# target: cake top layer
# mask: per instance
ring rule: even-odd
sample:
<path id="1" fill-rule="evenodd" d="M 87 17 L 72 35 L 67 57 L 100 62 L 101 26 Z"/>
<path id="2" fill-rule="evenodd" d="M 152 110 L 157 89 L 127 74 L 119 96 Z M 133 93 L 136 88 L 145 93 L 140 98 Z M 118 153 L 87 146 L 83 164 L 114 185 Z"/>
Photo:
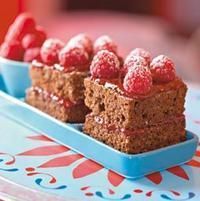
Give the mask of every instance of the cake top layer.
<path id="1" fill-rule="evenodd" d="M 122 81 L 121 81 L 118 79 L 111 79 L 109 80 L 105 79 L 100 79 L 91 77 L 85 79 L 90 79 L 92 80 L 97 84 L 101 85 L 106 88 L 112 90 L 120 95 L 124 96 L 128 98 L 135 99 L 144 99 L 155 95 L 156 94 L 173 90 L 177 90 L 182 87 L 186 87 L 186 86 L 182 80 L 178 77 L 177 77 L 172 81 L 165 83 L 153 83 L 153 84 L 149 92 L 145 94 L 139 94 L 129 93 L 124 89 Z"/>
<path id="2" fill-rule="evenodd" d="M 31 66 L 31 67 L 35 69 L 50 68 L 50 69 L 59 71 L 63 73 L 64 73 L 80 72 L 80 73 L 82 72 L 87 73 L 89 76 L 88 68 L 88 64 L 84 65 L 79 65 L 78 69 L 76 66 L 71 66 L 67 68 L 64 68 L 66 67 L 59 64 L 56 64 L 48 65 L 42 62 L 37 60 L 33 60 Z"/>
<path id="3" fill-rule="evenodd" d="M 171 59 L 164 55 L 160 55 L 152 59 L 151 53 L 141 48 L 134 48 L 125 58 L 119 57 L 117 44 L 107 35 L 100 36 L 93 44 L 92 40 L 85 34 L 78 34 L 70 39 L 66 44 L 61 41 L 62 40 L 49 38 L 43 43 L 40 54 L 41 60 L 33 61 L 33 66 L 36 67 L 49 66 L 50 68 L 58 70 L 62 72 L 83 71 L 89 71 L 92 78 L 106 80 L 111 83 L 114 79 L 118 80 L 118 86 L 129 96 L 146 96 L 152 93 L 152 91 L 157 85 L 163 86 L 167 83 L 169 83 L 177 79 L 175 69 L 175 65 Z"/>
<path id="4" fill-rule="evenodd" d="M 151 54 L 147 51 L 141 48 L 134 49 L 129 53 L 125 59 L 123 64 L 120 64 L 119 57 L 114 51 L 110 51 L 108 47 L 108 49 L 104 49 L 97 52 L 94 56 L 90 66 L 90 71 L 92 78 L 97 79 L 107 80 L 108 83 L 112 83 L 112 79 L 118 80 L 117 86 L 128 96 L 146 96 L 152 93 L 157 86 L 163 87 L 166 86 L 166 83 L 172 83 L 176 82 L 177 78 L 175 70 L 175 65 L 172 60 L 168 57 L 164 55 L 160 55 L 152 59 L 151 58 Z"/>

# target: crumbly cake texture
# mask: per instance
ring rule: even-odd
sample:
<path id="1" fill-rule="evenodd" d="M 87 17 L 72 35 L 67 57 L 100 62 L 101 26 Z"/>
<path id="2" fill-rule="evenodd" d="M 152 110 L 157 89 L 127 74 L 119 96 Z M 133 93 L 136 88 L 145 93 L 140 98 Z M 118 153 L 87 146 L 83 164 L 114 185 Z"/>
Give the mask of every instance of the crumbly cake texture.
<path id="1" fill-rule="evenodd" d="M 87 115 L 83 129 L 85 133 L 106 144 L 122 152 L 130 154 L 138 154 L 181 142 L 186 139 L 184 108 L 185 97 L 187 88 L 183 81 L 176 76 L 175 66 L 172 60 L 168 57 L 164 55 L 160 55 L 152 59 L 150 53 L 145 50 L 140 48 L 135 48 L 125 59 L 123 65 L 119 68 L 116 55 L 106 50 L 102 50 L 96 53 L 91 63 L 90 68 L 91 77 L 84 80 L 85 89 L 85 104 L 90 108 L 91 113 Z"/>
<path id="2" fill-rule="evenodd" d="M 99 117 L 93 114 L 86 115 L 86 120 L 84 126 L 84 131 L 90 136 L 122 152 L 132 154 L 136 154 L 149 151 L 163 147 L 175 144 L 185 140 L 185 120 L 184 116 L 176 117 L 167 121 L 167 120 L 156 125 L 152 126 L 146 126 L 140 129 L 130 129 L 116 128 L 115 124 L 107 123 L 109 124 L 104 124 Z"/>
<path id="3" fill-rule="evenodd" d="M 36 87 L 32 87 L 27 90 L 26 97 L 26 102 L 31 105 L 52 116 L 59 120 L 63 121 L 64 122 L 68 122 L 72 123 L 83 122 L 85 121 L 85 117 L 89 110 L 85 105 L 83 100 L 79 100 L 78 102 L 72 102 L 69 100 L 63 99 L 55 95 Z"/>
<path id="4" fill-rule="evenodd" d="M 93 50 L 93 44 L 89 37 L 85 34 L 80 34 L 70 39 L 65 45 L 61 40 L 54 38 L 48 38 L 43 44 L 40 51 L 40 59 L 33 61 L 30 68 L 30 75 L 32 82 L 32 87 L 27 90 L 26 98 L 26 102 L 31 105 L 43 111 L 60 120 L 65 122 L 78 123 L 83 123 L 85 119 L 85 115 L 89 112 L 89 109 L 85 106 L 84 101 L 84 79 L 88 76 L 91 57 Z"/>
<path id="5" fill-rule="evenodd" d="M 76 71 L 64 72 L 62 67 L 58 68 L 44 64 L 34 62 L 30 68 L 30 75 L 32 82 L 32 87 L 27 90 L 26 97 L 26 102 L 31 105 L 52 116 L 64 122 L 77 123 L 83 123 L 85 120 L 85 115 L 90 111 L 84 103 L 84 78 L 88 76 L 88 71 L 82 71 L 84 72 Z M 68 104 L 62 104 L 59 104 L 63 102 Z"/>
<path id="6" fill-rule="evenodd" d="M 26 100 L 28 103 L 53 116 L 62 121 L 80 123 L 84 121 L 84 117 L 90 110 L 84 105 L 84 79 L 89 75 L 89 68 L 93 54 L 93 41 L 85 34 L 80 34 L 70 39 L 65 45 L 61 40 L 54 38 L 48 38 L 43 44 L 40 51 L 41 58 L 35 61 L 33 61 L 30 70 L 30 75 L 32 82 L 32 87 L 27 91 Z M 112 41 L 109 37 L 100 37 L 100 43 L 95 46 L 96 51 L 110 47 L 112 49 L 114 43 Z M 61 104 L 61 102 L 70 103 L 68 106 Z M 116 59 L 119 64 L 117 57 L 113 54 L 116 58 Z M 104 41 L 102 46 L 101 40 Z M 82 102 L 82 104 L 78 103 Z"/>
<path id="7" fill-rule="evenodd" d="M 151 92 L 147 97 L 143 96 L 135 97 L 129 97 L 123 94 L 123 92 L 114 84 L 107 83 L 101 84 L 100 80 L 95 80 L 91 78 L 86 78 L 84 82 L 86 90 L 85 93 L 85 103 L 92 111 L 95 114 L 102 118 L 105 123 L 109 123 L 111 122 L 120 127 L 127 128 L 140 128 L 157 124 L 158 122 L 163 121 L 172 117 L 180 115 L 184 112 L 184 98 L 186 93 L 187 87 L 178 77 L 172 82 L 160 85 L 154 85 Z"/>
<path id="8" fill-rule="evenodd" d="M 185 140 L 186 133 L 185 130 L 185 118 L 183 114 L 184 110 L 184 101 L 187 88 L 181 79 L 177 78 L 173 81 L 163 84 L 154 84 L 150 92 L 145 96 L 130 96 L 124 93 L 120 88 L 120 86 L 99 79 L 87 78 L 83 81 L 86 89 L 85 94 L 85 104 L 90 108 L 92 112 L 86 116 L 86 118 L 83 130 L 89 135 L 120 151 L 130 154 L 134 154 L 141 153 L 181 142 Z"/>
<path id="9" fill-rule="evenodd" d="M 45 90 L 56 94 L 60 97 L 62 97 L 68 99 L 73 102 L 74 101 L 83 100 L 84 98 L 84 80 L 88 75 L 88 71 L 82 71 L 84 72 L 76 71 L 64 72 L 62 71 L 62 67 L 58 66 L 56 68 L 52 66 L 52 67 L 46 66 L 48 65 L 44 65 L 41 67 L 36 66 L 42 64 L 37 64 L 34 62 L 31 67 L 30 70 L 30 75 L 32 82 L 32 86 L 37 86 Z"/>

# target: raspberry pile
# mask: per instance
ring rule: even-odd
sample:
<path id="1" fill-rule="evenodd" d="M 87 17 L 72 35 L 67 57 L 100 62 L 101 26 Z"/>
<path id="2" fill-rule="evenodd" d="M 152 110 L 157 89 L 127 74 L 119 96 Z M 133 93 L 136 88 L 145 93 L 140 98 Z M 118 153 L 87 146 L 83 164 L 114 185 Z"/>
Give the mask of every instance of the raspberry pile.
<path id="1" fill-rule="evenodd" d="M 28 13 L 22 13 L 16 18 L 14 22 L 9 28 L 4 41 L 0 48 L 0 56 L 9 59 L 13 60 L 20 61 L 30 62 L 35 59 L 39 60 L 40 58 L 40 52 L 39 50 L 43 43 L 46 39 L 47 38 L 46 33 L 42 27 L 37 25 L 33 17 Z"/>
<path id="2" fill-rule="evenodd" d="M 92 56 L 93 52 L 93 43 L 89 36 L 85 35 L 87 34 L 82 33 L 80 34 L 79 34 L 73 37 L 68 41 L 68 45 L 73 47 L 76 46 L 82 46 L 88 54 L 90 56 Z"/>
<path id="3" fill-rule="evenodd" d="M 60 64 L 60 65 L 66 69 L 88 70 L 89 66 L 90 59 L 92 55 L 93 51 L 93 44 L 90 38 L 85 34 L 78 34 L 69 40 L 66 44 L 58 39 L 55 39 L 51 38 L 46 40 L 43 44 L 41 48 L 40 54 L 42 62 L 48 65 Z"/>
<path id="4" fill-rule="evenodd" d="M 124 89 L 128 94 L 139 95 L 144 95 L 148 94 L 151 90 L 154 83 L 166 83 L 174 80 L 176 76 L 174 64 L 171 59 L 166 56 L 162 55 L 155 57 L 151 62 L 151 56 L 149 52 L 143 49 L 139 48 L 134 49 L 130 53 L 126 58 L 124 64 L 120 68 L 120 62 L 118 57 L 116 53 L 108 50 L 110 48 L 106 49 L 95 51 L 96 53 L 91 63 L 90 70 L 92 78 L 112 79 L 119 78 L 122 80 Z"/>

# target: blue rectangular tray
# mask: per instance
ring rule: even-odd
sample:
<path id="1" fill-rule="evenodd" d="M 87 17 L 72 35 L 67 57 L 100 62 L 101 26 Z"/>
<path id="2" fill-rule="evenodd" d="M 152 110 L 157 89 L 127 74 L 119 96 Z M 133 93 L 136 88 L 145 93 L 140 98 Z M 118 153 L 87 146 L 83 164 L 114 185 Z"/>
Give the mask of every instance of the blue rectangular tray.
<path id="1" fill-rule="evenodd" d="M 46 136 L 65 146 L 69 147 L 84 156 L 93 160 L 107 168 L 112 170 L 125 177 L 134 179 L 148 174 L 182 164 L 190 160 L 194 154 L 198 144 L 198 137 L 194 134 L 188 131 L 187 132 L 187 140 L 181 143 L 145 153 L 137 154 L 126 154 L 116 150 L 92 138 L 81 131 L 82 125 L 80 124 L 69 124 L 63 123 L 57 120 L 33 107 L 28 105 L 22 101 L 12 97 L 1 91 L 0 90 L 0 95 L 2 103 L 0 109 L 0 114 L 8 117 L 22 124 L 33 128 L 44 134 Z"/>

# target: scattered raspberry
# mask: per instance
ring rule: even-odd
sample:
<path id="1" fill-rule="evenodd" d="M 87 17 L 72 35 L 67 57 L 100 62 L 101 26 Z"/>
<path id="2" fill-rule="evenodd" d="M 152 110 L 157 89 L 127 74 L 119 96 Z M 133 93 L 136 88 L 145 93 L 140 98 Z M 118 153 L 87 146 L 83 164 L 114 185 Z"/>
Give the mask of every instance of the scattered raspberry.
<path id="1" fill-rule="evenodd" d="M 58 39 L 54 39 L 50 38 L 51 39 L 47 39 L 43 44 L 40 51 L 40 55 L 43 62 L 49 65 L 54 65 L 52 64 L 58 63 L 58 57 L 60 50 L 64 47 L 64 43 Z"/>
<path id="2" fill-rule="evenodd" d="M 8 30 L 7 35 L 6 33 L 5 41 L 17 40 L 21 40 L 24 36 L 25 34 L 34 32 L 35 28 L 35 21 L 32 16 L 28 13 L 22 13 L 16 18 L 14 22 L 10 27 Z"/>
<path id="3" fill-rule="evenodd" d="M 24 48 L 25 49 L 39 47 L 41 47 L 43 43 L 46 39 L 46 34 L 42 29 L 38 29 L 37 31 L 36 29 L 34 33 L 30 33 L 25 35 L 22 40 L 22 45 Z"/>
<path id="4" fill-rule="evenodd" d="M 32 48 L 33 47 L 37 47 L 37 41 L 36 36 L 32 33 L 28 33 L 30 34 L 26 34 L 23 38 L 22 41 L 22 45 L 24 49 Z"/>
<path id="5" fill-rule="evenodd" d="M 24 59 L 22 59 L 26 62 L 30 62 L 34 60 L 36 60 L 40 61 L 41 60 L 40 55 L 40 48 L 36 47 L 34 48 L 32 48 L 26 49 L 24 56 Z"/>
<path id="6" fill-rule="evenodd" d="M 147 51 L 141 48 L 135 48 L 135 49 L 131 51 L 128 55 L 125 60 L 125 64 L 129 62 L 132 58 L 132 57 L 139 56 L 143 58 L 144 58 L 144 60 L 148 63 L 146 64 L 150 65 L 151 59 L 151 54 Z"/>
<path id="7" fill-rule="evenodd" d="M 37 36 L 38 34 L 38 37 L 42 40 L 43 38 L 43 42 L 46 40 L 47 36 L 47 34 L 43 27 L 38 25 L 38 27 L 37 25 L 34 32 Z"/>
<path id="8" fill-rule="evenodd" d="M 172 60 L 166 56 L 164 55 L 160 55 L 156 57 L 152 60 L 152 61 L 150 65 L 150 69 L 153 77 L 153 80 L 156 82 L 169 82 L 175 79 L 176 74 L 175 70 L 175 66 Z"/>
<path id="9" fill-rule="evenodd" d="M 144 68 L 136 67 L 130 70 L 129 70 L 124 79 L 123 86 L 126 91 L 131 94 L 141 95 L 145 95 L 146 94 L 151 90 L 152 84 L 152 78 L 151 73 L 149 69 L 145 67 Z"/>
<path id="10" fill-rule="evenodd" d="M 95 41 L 94 46 L 94 51 L 95 55 L 98 51 L 103 50 L 107 50 L 116 54 L 117 54 L 117 46 L 109 36 L 105 35 L 104 35 L 100 37 Z"/>
<path id="11" fill-rule="evenodd" d="M 13 60 L 21 61 L 23 58 L 24 50 L 21 44 L 19 43 L 21 42 L 15 41 L 11 41 L 10 43 L 6 42 L 4 42 L 1 46 L 0 51 L 0 55 L 5 58 Z"/>
<path id="12" fill-rule="evenodd" d="M 79 34 L 70 39 L 68 43 L 68 46 L 74 46 L 72 47 L 79 45 L 77 46 L 82 45 L 84 47 L 89 56 L 91 56 L 93 52 L 93 44 L 91 39 L 86 34 L 82 33 L 80 34 Z"/>
<path id="13" fill-rule="evenodd" d="M 59 56 L 60 65 L 61 65 L 67 68 L 68 67 L 72 67 L 81 68 L 85 65 L 89 63 L 89 58 L 88 54 L 85 49 L 81 46 L 74 47 L 67 45 L 60 51 Z"/>
<path id="14" fill-rule="evenodd" d="M 101 78 L 110 79 L 115 78 L 118 76 L 120 67 L 120 63 L 117 56 L 113 53 L 106 50 L 101 50 L 95 55 L 93 59 L 90 67 L 91 75 L 96 78 Z"/>
<path id="15" fill-rule="evenodd" d="M 125 76 L 129 70 L 134 68 L 137 67 L 143 68 L 144 67 L 148 68 L 148 64 L 144 58 L 140 56 L 132 56 L 128 61 L 127 59 L 123 66 L 122 71 L 122 75 Z"/>

